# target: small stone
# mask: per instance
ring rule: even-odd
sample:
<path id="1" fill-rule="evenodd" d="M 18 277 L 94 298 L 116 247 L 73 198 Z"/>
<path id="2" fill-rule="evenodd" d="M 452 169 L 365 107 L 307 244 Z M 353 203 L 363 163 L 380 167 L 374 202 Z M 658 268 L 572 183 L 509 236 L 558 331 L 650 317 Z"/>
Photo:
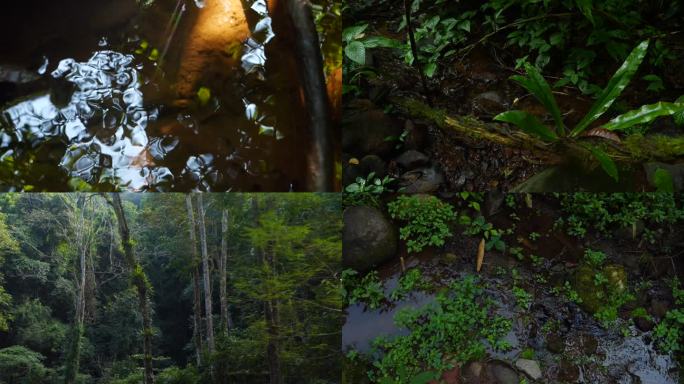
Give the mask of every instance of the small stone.
<path id="1" fill-rule="evenodd" d="M 654 327 L 654 322 L 647 318 L 639 316 L 634 318 L 634 322 L 637 328 L 644 332 L 648 332 L 652 330 Z"/>
<path id="2" fill-rule="evenodd" d="M 407 170 L 412 170 L 419 167 L 427 165 L 429 162 L 429 158 L 424 154 L 418 151 L 414 150 L 408 150 L 403 153 L 395 160 L 398 165 Z"/>
<path id="3" fill-rule="evenodd" d="M 525 359 L 518 359 L 515 364 L 517 368 L 524 372 L 528 376 L 534 380 L 538 380 L 542 377 L 542 373 L 539 365 L 537 361 L 533 360 Z"/>
<path id="4" fill-rule="evenodd" d="M 670 304 L 667 301 L 655 299 L 652 299 L 651 302 L 650 313 L 654 316 L 658 318 L 662 318 L 665 316 L 669 309 Z"/>

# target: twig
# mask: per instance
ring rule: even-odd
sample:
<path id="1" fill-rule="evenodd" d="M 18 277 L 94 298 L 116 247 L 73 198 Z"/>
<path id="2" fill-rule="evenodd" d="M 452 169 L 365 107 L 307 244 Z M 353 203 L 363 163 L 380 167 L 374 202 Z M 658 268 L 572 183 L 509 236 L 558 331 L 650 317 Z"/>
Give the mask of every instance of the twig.
<path id="1" fill-rule="evenodd" d="M 413 61 L 414 67 L 418 70 L 421 80 L 424 92 L 427 98 L 428 105 L 433 106 L 432 99 L 431 95 L 430 95 L 425 75 L 420 67 L 417 46 L 413 29 L 411 18 L 411 6 L 409 0 L 404 0 L 405 16 L 406 20 L 406 24 L 411 48 L 413 56 Z"/>

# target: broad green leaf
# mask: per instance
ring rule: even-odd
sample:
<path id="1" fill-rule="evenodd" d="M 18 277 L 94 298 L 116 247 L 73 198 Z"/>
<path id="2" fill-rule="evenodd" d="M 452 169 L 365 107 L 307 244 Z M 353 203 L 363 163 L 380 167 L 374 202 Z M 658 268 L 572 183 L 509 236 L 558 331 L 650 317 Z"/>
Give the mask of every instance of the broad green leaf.
<path id="1" fill-rule="evenodd" d="M 674 192 L 674 185 L 673 178 L 670 172 L 662 168 L 658 168 L 654 173 L 652 178 L 652 182 L 656 188 L 657 192 L 665 192 L 670 193 Z"/>
<path id="2" fill-rule="evenodd" d="M 432 78 L 437 68 L 437 63 L 433 62 L 430 62 L 425 66 L 424 71 L 425 75 L 429 78 Z"/>
<path id="3" fill-rule="evenodd" d="M 684 112 L 678 112 L 673 116 L 674 118 L 675 124 L 679 126 L 684 126 Z M 684 104 L 684 95 L 678 98 L 675 102 L 676 103 Z"/>
<path id="4" fill-rule="evenodd" d="M 494 120 L 499 121 L 506 122 L 514 124 L 526 132 L 547 141 L 553 141 L 559 139 L 555 132 L 544 125 L 533 115 L 523 111 L 515 110 L 511 110 L 500 114 L 494 117 Z"/>
<path id="5" fill-rule="evenodd" d="M 525 63 L 525 68 L 528 75 L 527 77 L 519 76 L 513 76 L 510 78 L 525 88 L 537 98 L 552 116 L 557 126 L 558 132 L 564 132 L 564 125 L 561 116 L 560 110 L 553 95 L 550 87 L 539 71 L 532 65 L 528 63 Z"/>
<path id="6" fill-rule="evenodd" d="M 345 48 L 345 53 L 348 58 L 356 63 L 361 65 L 365 65 L 366 59 L 365 51 L 365 47 L 363 43 L 359 41 L 351 41 Z"/>
<path id="7" fill-rule="evenodd" d="M 615 100 L 627 86 L 643 60 L 647 52 L 649 44 L 648 40 L 642 42 L 633 50 L 625 61 L 609 81 L 590 110 L 571 132 L 571 136 L 576 136 L 586 129 L 589 125 L 605 113 Z"/>
<path id="8" fill-rule="evenodd" d="M 350 42 L 360 37 L 365 30 L 368 26 L 368 24 L 361 24 L 363 25 L 358 25 L 349 27 L 344 29 L 342 33 L 342 37 L 344 42 Z"/>
<path id="9" fill-rule="evenodd" d="M 577 5 L 586 18 L 593 24 L 595 24 L 592 11 L 593 5 L 593 0 L 576 0 Z"/>
<path id="10" fill-rule="evenodd" d="M 602 127 L 609 130 L 623 130 L 637 124 L 641 124 L 650 122 L 657 118 L 657 117 L 671 115 L 684 112 L 684 104 L 664 102 L 659 102 L 657 103 L 643 106 L 637 110 L 633 110 L 616 117 Z"/>
<path id="11" fill-rule="evenodd" d="M 596 159 L 598 160 L 603 170 L 611 177 L 616 181 L 618 181 L 618 172 L 617 167 L 612 159 L 603 151 L 595 147 L 588 146 L 588 148 Z"/>
<path id="12" fill-rule="evenodd" d="M 363 43 L 366 48 L 377 48 L 377 47 L 398 49 L 404 47 L 404 42 L 397 40 L 381 36 L 370 36 L 362 40 Z"/>

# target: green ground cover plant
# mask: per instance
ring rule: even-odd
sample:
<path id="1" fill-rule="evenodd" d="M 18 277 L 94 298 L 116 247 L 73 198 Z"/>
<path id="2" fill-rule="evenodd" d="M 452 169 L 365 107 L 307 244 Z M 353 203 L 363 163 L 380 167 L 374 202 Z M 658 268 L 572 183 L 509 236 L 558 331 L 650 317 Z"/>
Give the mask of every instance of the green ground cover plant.
<path id="1" fill-rule="evenodd" d="M 441 246 L 445 244 L 445 240 L 452 235 L 449 226 L 456 218 L 453 207 L 434 196 L 407 196 L 403 195 L 387 205 L 388 211 L 392 218 L 405 223 L 400 229 L 400 239 L 405 240 L 409 252 L 419 252 L 428 246 Z"/>
<path id="2" fill-rule="evenodd" d="M 395 317 L 395 322 L 401 327 L 408 329 L 409 335 L 378 338 L 373 342 L 381 357 L 373 363 L 374 369 L 368 374 L 371 380 L 377 382 L 412 383 L 411 379 L 427 371 L 442 372 L 464 362 L 484 356 L 486 344 L 498 350 L 510 347 L 501 339 L 511 327 L 510 320 L 493 314 L 494 307 L 492 302 L 486 298 L 481 287 L 474 276 L 467 276 L 460 280 L 452 282 L 446 290 L 437 294 L 435 302 L 418 309 L 407 308 L 400 311 Z"/>

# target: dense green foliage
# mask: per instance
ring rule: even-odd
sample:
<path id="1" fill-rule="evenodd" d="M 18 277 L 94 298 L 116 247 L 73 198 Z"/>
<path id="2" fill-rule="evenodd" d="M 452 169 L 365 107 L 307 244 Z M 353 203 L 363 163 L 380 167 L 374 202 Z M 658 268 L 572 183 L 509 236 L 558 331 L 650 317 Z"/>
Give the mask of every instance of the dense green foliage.
<path id="1" fill-rule="evenodd" d="M 675 279 L 672 283 L 672 291 L 676 306 L 665 314 L 665 318 L 656 327 L 654 331 L 654 336 L 658 341 L 660 346 L 664 351 L 677 353 L 681 354 L 684 350 L 684 289 L 681 288 L 679 281 Z"/>
<path id="2" fill-rule="evenodd" d="M 565 225 L 569 234 L 581 237 L 591 230 L 607 233 L 620 228 L 633 228 L 636 235 L 636 225 L 659 224 L 670 225 L 678 222 L 684 218 L 684 208 L 676 195 L 656 193 L 622 193 L 608 194 L 575 193 L 571 194 L 558 194 L 563 211 L 567 214 L 557 222 Z M 643 234 L 652 243 L 656 234 L 645 229 Z"/>
<path id="3" fill-rule="evenodd" d="M 339 292 L 341 215 L 339 197 L 331 194 L 228 194 L 204 195 L 208 255 L 210 259 L 216 348 L 212 355 L 205 346 L 198 352 L 193 342 L 193 271 L 197 263 L 193 256 L 184 194 L 121 195 L 136 261 L 132 270 L 126 262 L 116 218 L 104 196 L 96 194 L 4 194 L 0 199 L 0 262 L 3 276 L 0 314 L 7 327 L 0 331 L 0 383 L 63 384 L 70 369 L 75 372 L 76 383 L 141 383 L 143 379 L 143 324 L 137 287 L 141 280 L 151 296 L 152 348 L 156 384 L 182 384 L 219 382 L 260 383 L 270 380 L 268 345 L 277 339 L 279 366 L 283 383 L 332 383 L 339 380 L 339 339 L 342 300 Z M 231 328 L 219 321 L 219 283 L 218 258 L 221 251 L 221 220 L 224 209 L 228 213 L 227 242 L 227 302 Z M 83 327 L 74 322 L 79 292 L 83 292 Z M 265 302 L 278 309 L 278 318 L 265 317 Z M 211 378 L 210 367 L 222 370 L 219 377 Z M 85 266 L 85 285 L 80 283 L 81 267 Z M 198 330 L 206 337 L 204 320 Z M 197 351 L 203 362 L 197 364 Z M 277 337 L 271 332 L 277 326 Z"/>
<path id="4" fill-rule="evenodd" d="M 434 196 L 407 196 L 403 195 L 387 205 L 388 211 L 392 218 L 405 222 L 407 223 L 400 228 L 400 238 L 406 240 L 406 244 L 409 252 L 419 252 L 428 246 L 443 246 L 446 238 L 452 236 L 448 225 L 456 219 L 455 213 L 451 205 L 442 201 Z"/>
<path id="5" fill-rule="evenodd" d="M 383 378 L 389 378 L 398 383 L 408 383 L 411 379 L 425 371 L 434 371 L 441 372 L 451 368 L 456 364 L 483 357 L 485 353 L 485 343 L 496 349 L 507 349 L 507 345 L 501 338 L 510 330 L 510 321 L 493 313 L 493 304 L 484 296 L 482 288 L 473 276 L 467 276 L 461 280 L 452 282 L 448 290 L 438 293 L 434 302 L 418 309 L 407 308 L 400 310 L 395 317 L 396 324 L 409 330 L 410 334 L 388 338 L 380 337 L 374 341 L 375 348 L 384 353 L 374 364 L 375 369 L 369 373 L 371 379 L 381 383 Z"/>
<path id="6" fill-rule="evenodd" d="M 644 41 L 633 50 L 599 95 L 593 106 L 576 126 L 570 130 L 565 127 L 560 110 L 550 87 L 537 68 L 529 64 L 525 65 L 527 77 L 516 75 L 511 78 L 536 97 L 553 117 L 555 124 L 555 129 L 549 129 L 533 115 L 524 111 L 514 110 L 499 114 L 493 119 L 514 124 L 526 132 L 547 141 L 556 141 L 563 137 L 569 136 L 574 137 L 581 134 L 585 131 L 608 110 L 617 98 L 628 85 L 645 56 L 649 45 L 649 41 Z M 600 127 L 610 131 L 623 131 L 636 125 L 649 123 L 661 116 L 675 115 L 684 112 L 684 103 L 659 102 L 651 105 L 645 105 L 617 116 Z M 607 174 L 617 181 L 618 177 L 617 169 L 612 159 L 600 149 L 592 146 L 587 146 Z"/>

